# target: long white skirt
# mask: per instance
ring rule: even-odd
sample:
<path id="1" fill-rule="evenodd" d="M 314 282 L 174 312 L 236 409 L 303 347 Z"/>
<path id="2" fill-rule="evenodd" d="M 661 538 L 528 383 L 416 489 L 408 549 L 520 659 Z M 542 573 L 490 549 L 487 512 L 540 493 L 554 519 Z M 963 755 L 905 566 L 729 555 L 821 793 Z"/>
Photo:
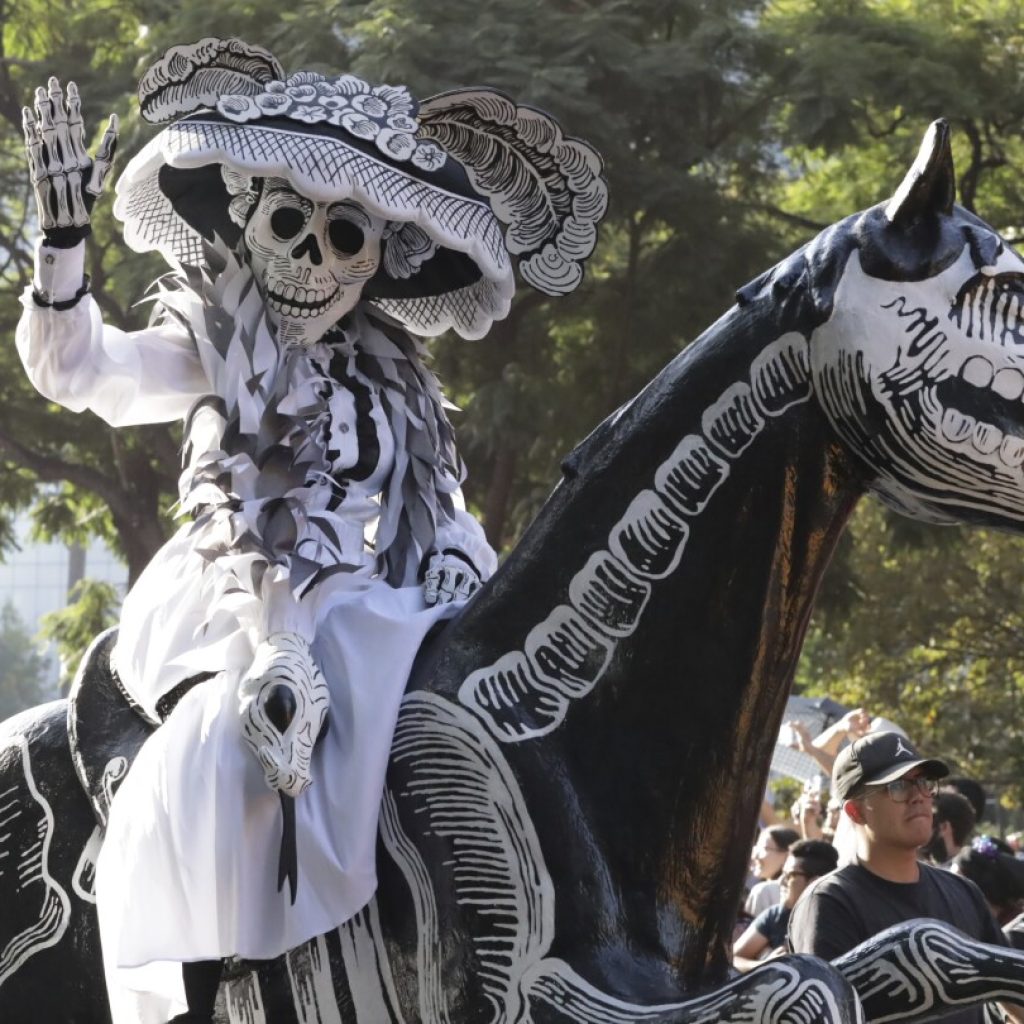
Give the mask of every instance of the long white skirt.
<path id="1" fill-rule="evenodd" d="M 367 904 L 376 888 L 375 857 L 378 815 L 393 730 L 410 669 L 426 632 L 440 619 L 454 615 L 457 605 L 426 608 L 420 587 L 397 589 L 373 581 L 367 590 L 337 595 L 317 628 L 313 651 L 331 690 L 330 729 L 313 754 L 314 785 L 296 801 L 298 892 L 292 906 L 287 885 L 278 893 L 276 884 L 282 825 L 279 797 L 267 787 L 258 763 L 242 739 L 236 701 L 241 669 L 228 669 L 191 689 L 143 747 L 115 797 L 97 868 L 97 908 L 109 987 L 180 994 L 180 962 L 235 956 L 269 959 L 345 921 Z M 136 1024 L 146 1016 L 134 1005 L 119 1017 Z M 156 969 L 170 960 L 173 969 Z"/>

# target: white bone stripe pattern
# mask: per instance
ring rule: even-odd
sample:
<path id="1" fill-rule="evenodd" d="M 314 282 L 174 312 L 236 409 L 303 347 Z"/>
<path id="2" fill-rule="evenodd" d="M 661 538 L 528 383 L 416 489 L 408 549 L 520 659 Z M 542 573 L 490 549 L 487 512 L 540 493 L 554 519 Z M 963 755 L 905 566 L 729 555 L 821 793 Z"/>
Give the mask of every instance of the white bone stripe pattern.
<path id="1" fill-rule="evenodd" d="M 756 970 L 705 996 L 684 1002 L 646 1007 L 622 1001 L 595 988 L 561 960 L 549 957 L 527 972 L 525 983 L 530 1006 L 543 1005 L 548 1013 L 556 1011 L 560 1020 L 577 1024 L 668 1024 L 709 1024 L 726 1021 L 762 1024 L 781 1024 L 785 1022 L 836 1022 L 865 1019 L 858 1004 L 852 1013 L 839 1004 L 836 993 L 820 980 L 808 978 L 796 965 L 782 961 L 763 965 Z"/>
<path id="2" fill-rule="evenodd" d="M 451 845 L 454 855 L 449 863 L 455 895 L 465 917 L 475 916 L 477 924 L 472 930 L 477 974 L 491 1003 L 504 1008 L 503 1020 L 522 1020 L 519 1002 L 522 971 L 545 954 L 554 939 L 554 889 L 528 809 L 505 757 L 475 717 L 435 694 L 415 692 L 404 698 L 392 745 L 392 762 L 408 773 L 400 797 L 409 802 L 420 826 Z M 390 795 L 382 815 L 381 834 L 389 854 L 403 872 L 413 894 L 416 909 L 420 979 L 422 1021 L 443 1021 L 444 994 L 427 990 L 444 968 L 435 946 L 424 943 L 435 907 L 426 874 L 413 844 L 403 835 L 395 812 L 396 797 Z"/>
<path id="3" fill-rule="evenodd" d="M 0 763 L 13 759 L 20 762 L 21 776 L 16 783 L 0 793 L 0 890 L 3 894 L 4 912 L 0 919 L 0 985 L 35 954 L 60 942 L 69 924 L 71 905 L 69 895 L 50 873 L 50 852 L 55 826 L 53 810 L 36 785 L 30 760 L 28 739 L 18 734 L 11 737 L 0 751 Z"/>
<path id="4" fill-rule="evenodd" d="M 329 690 L 305 639 L 297 633 L 279 632 L 272 635 L 258 647 L 251 666 L 239 686 L 239 695 L 242 735 L 262 768 L 267 786 L 296 798 L 312 784 L 311 762 L 315 743 L 328 710 Z M 282 734 L 271 720 L 266 705 L 267 699 L 278 685 L 287 687 L 295 701 L 295 716 Z"/>
<path id="5" fill-rule="evenodd" d="M 569 583 L 569 604 L 560 605 L 526 635 L 524 647 L 469 675 L 459 688 L 459 701 L 479 716 L 501 742 L 517 742 L 545 736 L 563 721 L 571 701 L 587 695 L 600 679 L 619 641 L 633 634 L 652 592 L 652 584 L 671 575 L 679 566 L 689 532 L 687 521 L 698 516 L 729 473 L 729 464 L 753 442 L 768 420 L 811 398 L 808 342 L 800 333 L 789 332 L 765 347 L 751 363 L 749 382 L 731 384 L 701 417 L 702 434 L 687 435 L 654 474 L 654 489 L 640 491 L 609 535 L 607 549 L 594 553 Z"/>
<path id="6" fill-rule="evenodd" d="M 929 1010 L 933 1019 L 939 1007 L 975 1006 L 982 991 L 989 1000 L 1006 999 L 1017 1005 L 1024 999 L 1024 952 L 1010 947 L 993 947 L 971 939 L 957 930 L 941 922 L 925 919 L 890 928 L 863 945 L 836 959 L 833 963 L 857 991 L 873 1024 L 919 1019 Z"/>

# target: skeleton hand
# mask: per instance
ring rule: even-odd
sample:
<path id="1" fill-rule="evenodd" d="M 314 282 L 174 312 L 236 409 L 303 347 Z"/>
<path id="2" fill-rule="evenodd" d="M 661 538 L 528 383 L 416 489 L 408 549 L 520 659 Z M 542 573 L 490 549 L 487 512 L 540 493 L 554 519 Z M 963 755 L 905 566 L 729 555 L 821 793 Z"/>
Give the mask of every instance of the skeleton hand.
<path id="1" fill-rule="evenodd" d="M 296 798 L 312 784 L 311 763 L 315 745 L 324 727 L 330 698 L 326 682 L 312 655 L 307 641 L 296 633 L 280 632 L 272 634 L 256 648 L 252 664 L 240 682 L 238 693 L 243 738 L 261 766 L 268 788 Z"/>
<path id="2" fill-rule="evenodd" d="M 434 553 L 430 556 L 424 576 L 424 594 L 427 605 L 443 604 L 466 599 L 481 586 L 481 579 L 476 569 L 466 556 L 454 549 L 447 549 Z"/>
<path id="3" fill-rule="evenodd" d="M 96 198 L 102 191 L 112 163 L 117 144 L 118 118 L 112 114 L 93 160 L 84 149 L 80 97 L 74 82 L 68 83 L 66 103 L 57 77 L 50 77 L 47 89 L 37 88 L 35 94 L 35 116 L 29 107 L 23 107 L 22 113 L 26 152 L 38 210 L 39 223 L 48 243 L 60 248 L 69 248 L 90 234 L 90 212 Z"/>

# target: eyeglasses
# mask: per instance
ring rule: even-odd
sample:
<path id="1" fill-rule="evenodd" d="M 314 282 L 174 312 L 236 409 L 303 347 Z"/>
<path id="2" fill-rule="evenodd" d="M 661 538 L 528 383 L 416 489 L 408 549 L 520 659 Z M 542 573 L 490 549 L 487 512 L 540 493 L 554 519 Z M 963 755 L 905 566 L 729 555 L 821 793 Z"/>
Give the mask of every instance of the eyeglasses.
<path id="1" fill-rule="evenodd" d="M 912 779 L 902 778 L 882 785 L 869 787 L 869 791 L 877 791 L 886 790 L 891 800 L 896 803 L 908 802 L 915 788 L 921 793 L 927 796 L 935 796 L 939 788 L 939 780 L 922 777 L 918 777 Z"/>

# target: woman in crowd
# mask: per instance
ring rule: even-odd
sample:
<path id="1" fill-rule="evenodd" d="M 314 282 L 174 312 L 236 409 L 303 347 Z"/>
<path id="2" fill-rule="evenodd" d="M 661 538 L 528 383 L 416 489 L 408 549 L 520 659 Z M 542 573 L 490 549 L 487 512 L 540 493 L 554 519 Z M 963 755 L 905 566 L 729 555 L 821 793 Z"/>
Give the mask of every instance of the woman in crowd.
<path id="1" fill-rule="evenodd" d="M 752 919 L 765 910 L 779 902 L 780 888 L 778 880 L 782 872 L 790 847 L 801 838 L 796 829 L 774 825 L 762 830 L 752 850 L 751 861 L 751 872 L 758 880 L 751 889 L 744 906 L 745 913 Z"/>
<path id="2" fill-rule="evenodd" d="M 1004 931 L 1010 944 L 1017 948 L 1024 948 L 1024 863 L 1015 858 L 1010 847 L 1000 840 L 987 835 L 977 837 L 955 857 L 951 865 L 951 870 L 968 878 L 980 888 L 997 922 Z"/>

